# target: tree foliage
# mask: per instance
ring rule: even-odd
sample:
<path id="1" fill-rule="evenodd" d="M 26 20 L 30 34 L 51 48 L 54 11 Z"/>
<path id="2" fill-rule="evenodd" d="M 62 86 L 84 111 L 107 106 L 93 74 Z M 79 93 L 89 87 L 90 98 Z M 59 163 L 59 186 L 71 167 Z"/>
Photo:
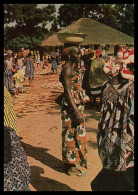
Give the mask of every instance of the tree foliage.
<path id="1" fill-rule="evenodd" d="M 65 27 L 76 21 L 80 18 L 91 18 L 107 25 L 115 29 L 127 34 L 131 36 L 134 36 L 134 5 L 132 4 L 70 4 L 63 4 L 59 9 L 59 13 L 58 20 L 61 27 Z"/>
<path id="2" fill-rule="evenodd" d="M 81 18 L 91 18 L 118 30 L 131 36 L 134 36 L 134 4 L 64 4 L 60 6 L 57 18 L 54 13 L 56 12 L 55 5 L 51 4 L 41 9 L 37 7 L 37 4 L 4 4 L 4 22 L 5 26 L 4 31 L 4 38 L 5 48 L 12 49 L 13 51 L 23 47 L 26 49 L 28 48 L 33 49 L 38 49 L 46 34 L 50 35 L 58 31 L 58 26 L 65 27 L 73 23 Z M 51 23 L 51 27 L 48 31 L 47 24 Z M 15 23 L 15 26 L 9 26 L 10 23 Z"/>
<path id="3" fill-rule="evenodd" d="M 5 4 L 4 7 L 4 24 L 7 25 L 12 22 L 16 25 L 11 27 L 7 26 L 4 29 L 5 43 L 5 47 L 9 47 L 10 49 L 17 50 L 20 46 L 23 47 L 28 48 L 33 48 L 38 49 L 43 39 L 45 34 L 49 33 L 48 29 L 46 27 L 47 24 L 52 21 L 55 21 L 55 16 L 54 14 L 56 10 L 55 5 L 51 4 L 41 9 L 37 8 L 37 4 Z"/>

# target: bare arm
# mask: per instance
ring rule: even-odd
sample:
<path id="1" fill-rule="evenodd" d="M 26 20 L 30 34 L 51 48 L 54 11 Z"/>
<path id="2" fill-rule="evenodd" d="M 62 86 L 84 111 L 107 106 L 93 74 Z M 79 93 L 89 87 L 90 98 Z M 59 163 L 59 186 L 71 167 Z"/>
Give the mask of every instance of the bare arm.
<path id="1" fill-rule="evenodd" d="M 65 66 L 62 72 L 64 81 L 64 91 L 66 99 L 67 102 L 70 107 L 72 107 L 72 109 L 73 109 L 76 116 L 79 122 L 84 122 L 83 116 L 78 109 L 71 94 L 71 83 L 72 73 L 72 69 L 70 67 L 66 67 L 65 69 Z"/>

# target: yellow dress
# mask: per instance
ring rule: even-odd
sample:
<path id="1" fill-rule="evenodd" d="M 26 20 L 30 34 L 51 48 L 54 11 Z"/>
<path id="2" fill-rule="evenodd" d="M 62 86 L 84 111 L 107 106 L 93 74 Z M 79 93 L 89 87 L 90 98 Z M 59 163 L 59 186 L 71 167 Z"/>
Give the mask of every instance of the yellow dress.
<path id="1" fill-rule="evenodd" d="M 24 78 L 23 74 L 21 70 L 18 70 L 17 73 L 14 74 L 13 77 L 15 79 L 16 85 L 15 83 L 16 87 L 16 88 L 21 87 L 23 87 Z"/>
<path id="2" fill-rule="evenodd" d="M 4 126 L 6 126 L 12 128 L 16 131 L 16 132 L 18 136 L 19 131 L 18 131 L 16 119 L 15 113 L 13 107 L 11 96 L 9 92 L 5 86 L 4 87 Z"/>

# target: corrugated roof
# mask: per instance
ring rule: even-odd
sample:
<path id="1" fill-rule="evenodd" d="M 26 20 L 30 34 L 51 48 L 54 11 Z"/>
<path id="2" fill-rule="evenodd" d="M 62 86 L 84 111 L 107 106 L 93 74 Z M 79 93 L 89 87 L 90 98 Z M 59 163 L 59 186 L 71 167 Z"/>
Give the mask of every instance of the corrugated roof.
<path id="1" fill-rule="evenodd" d="M 121 44 L 134 44 L 134 38 L 123 33 L 108 26 L 90 18 L 81 18 L 74 23 L 70 25 L 59 31 L 57 31 L 61 33 L 67 30 L 73 30 L 76 32 L 82 32 L 87 35 L 84 40 L 80 45 L 99 44 L 114 44 L 112 45 Z M 42 46 L 61 46 L 62 44 L 62 43 L 58 41 L 58 37 L 54 34 L 47 39 L 42 42 Z"/>

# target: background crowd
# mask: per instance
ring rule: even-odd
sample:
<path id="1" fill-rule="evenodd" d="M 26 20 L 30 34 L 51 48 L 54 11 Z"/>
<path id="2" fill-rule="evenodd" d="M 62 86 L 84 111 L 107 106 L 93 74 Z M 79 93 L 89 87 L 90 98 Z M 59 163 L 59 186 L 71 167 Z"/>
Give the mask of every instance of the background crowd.
<path id="1" fill-rule="evenodd" d="M 23 88 L 24 81 L 27 78 L 29 82 L 29 86 L 33 86 L 34 74 L 35 70 L 34 65 L 35 64 L 43 69 L 49 69 L 53 74 L 57 74 L 57 71 L 60 65 L 60 68 L 64 63 L 66 59 L 66 51 L 67 47 L 62 49 L 58 49 L 54 52 L 48 53 L 44 53 L 43 57 L 41 62 L 39 55 L 31 55 L 30 49 L 26 50 L 22 49 L 17 53 L 14 53 L 10 50 L 4 50 L 4 83 L 8 90 L 13 94 L 18 93 L 18 90 Z M 106 61 L 111 61 L 111 59 L 115 59 L 117 57 L 113 56 L 107 55 L 107 51 L 108 49 L 107 45 L 103 44 L 96 47 L 98 48 L 94 50 L 90 48 L 78 47 L 80 48 L 79 63 L 79 70 L 81 75 L 82 87 L 86 92 L 86 93 L 90 98 L 92 104 L 93 102 L 93 107 L 97 107 L 98 105 L 95 98 L 100 97 L 101 99 L 101 88 L 102 84 L 108 80 L 108 76 L 103 72 L 103 67 Z M 129 56 L 134 56 L 134 48 L 130 45 L 121 45 L 119 50 L 117 59 L 124 60 Z M 29 57 L 32 60 L 29 63 Z M 121 54 L 122 50 L 123 50 L 124 54 Z M 125 54 L 126 56 L 124 59 L 123 55 Z M 125 66 L 126 62 L 122 65 Z"/>

